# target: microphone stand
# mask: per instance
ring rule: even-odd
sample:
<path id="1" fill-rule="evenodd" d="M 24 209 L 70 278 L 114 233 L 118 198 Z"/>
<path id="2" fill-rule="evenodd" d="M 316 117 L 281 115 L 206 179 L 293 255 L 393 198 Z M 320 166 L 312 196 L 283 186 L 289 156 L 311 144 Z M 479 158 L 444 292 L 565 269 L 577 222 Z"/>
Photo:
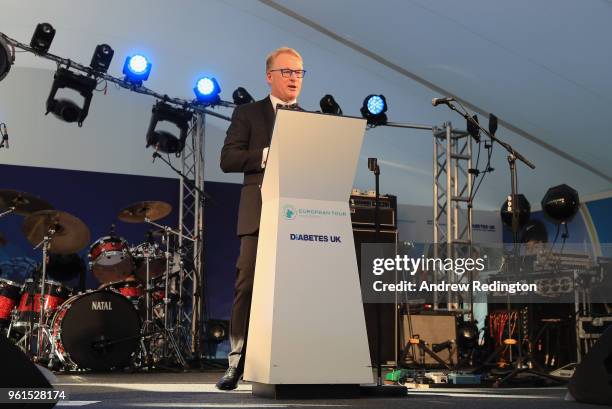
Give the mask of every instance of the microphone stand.
<path id="1" fill-rule="evenodd" d="M 390 397 L 405 396 L 407 392 L 407 387 L 400 385 L 384 385 L 382 379 L 382 347 L 381 338 L 382 332 L 381 309 L 381 303 L 377 301 L 375 310 L 376 314 L 376 380 L 376 384 L 371 386 L 364 386 L 360 388 L 365 395 L 371 396 L 384 397 Z M 379 188 L 380 170 L 379 166 L 377 162 L 377 158 L 368 158 L 368 169 L 374 173 L 375 179 L 375 204 L 374 213 L 375 235 L 374 243 L 380 247 L 380 231 L 379 204 L 380 192 Z M 397 340 L 394 335 L 394 349 L 397 349 Z"/>
<path id="2" fill-rule="evenodd" d="M 368 169 L 373 172 L 375 177 L 375 204 L 374 213 L 375 235 L 374 241 L 378 246 L 380 243 L 380 236 L 379 203 L 380 193 L 379 189 L 380 169 L 376 158 L 368 158 Z M 377 321 L 376 332 L 376 344 L 377 380 L 377 386 L 382 386 L 382 355 L 381 334 L 382 336 L 381 310 L 380 303 L 376 303 L 376 310 Z"/>
<path id="3" fill-rule="evenodd" d="M 216 204 L 216 202 L 212 197 L 197 186 L 196 186 L 194 182 L 186 177 L 183 173 L 172 165 L 170 161 L 165 158 L 156 151 L 152 154 L 153 162 L 157 158 L 161 159 L 164 162 L 176 173 L 179 175 L 182 180 L 186 183 L 193 189 L 197 191 L 200 195 L 200 199 L 203 204 L 205 199 L 210 201 L 211 203 Z"/>
<path id="4" fill-rule="evenodd" d="M 534 165 L 527 159 L 521 154 L 517 151 L 509 144 L 503 141 L 498 138 L 493 134 L 484 128 L 466 112 L 464 113 L 457 109 L 457 107 L 450 102 L 445 102 L 446 105 L 452 110 L 456 112 L 468 121 L 478 128 L 493 141 L 496 142 L 506 149 L 513 158 L 513 164 L 516 159 L 521 160 L 525 164 L 532 169 L 535 169 L 535 165 Z"/>
<path id="5" fill-rule="evenodd" d="M 518 178 L 516 164 L 517 159 L 532 169 L 535 169 L 535 165 L 517 151 L 509 144 L 501 140 L 494 135 L 494 131 L 490 132 L 482 127 L 478 121 L 471 117 L 463 107 L 465 112 L 461 112 L 450 100 L 442 102 L 452 110 L 456 112 L 490 138 L 491 142 L 496 142 L 504 148 L 508 153 L 507 161 L 510 169 L 511 185 L 512 215 L 513 260 L 510 264 L 511 268 L 518 269 L 519 241 L 519 214 L 517 205 L 518 189 Z M 524 367 L 522 352 L 521 329 L 520 324 L 517 329 L 518 343 L 518 355 L 514 370 L 503 378 L 495 382 L 494 386 L 500 386 L 521 373 L 526 372 L 553 380 L 557 382 L 563 382 L 562 380 L 546 373 L 534 370 L 528 367 Z M 508 337 L 510 337 L 510 320 L 508 320 Z M 510 303 L 508 294 L 507 308 L 510 313 Z"/>

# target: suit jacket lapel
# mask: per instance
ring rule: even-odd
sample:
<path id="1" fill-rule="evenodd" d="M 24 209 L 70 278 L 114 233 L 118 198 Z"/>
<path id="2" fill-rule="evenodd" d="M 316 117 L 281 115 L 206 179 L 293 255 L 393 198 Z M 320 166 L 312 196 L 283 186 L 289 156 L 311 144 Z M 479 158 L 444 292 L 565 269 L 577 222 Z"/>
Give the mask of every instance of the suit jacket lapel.
<path id="1" fill-rule="evenodd" d="M 274 126 L 275 118 L 275 113 L 269 96 L 262 101 L 263 117 L 266 128 L 267 141 L 268 145 L 270 144 Z"/>

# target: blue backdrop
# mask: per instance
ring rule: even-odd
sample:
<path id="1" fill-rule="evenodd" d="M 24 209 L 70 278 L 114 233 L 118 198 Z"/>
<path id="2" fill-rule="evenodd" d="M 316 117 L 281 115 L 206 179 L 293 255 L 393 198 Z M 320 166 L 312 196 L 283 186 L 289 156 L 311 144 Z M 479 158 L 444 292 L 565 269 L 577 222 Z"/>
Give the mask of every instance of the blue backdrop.
<path id="1" fill-rule="evenodd" d="M 116 225 L 116 234 L 134 245 L 143 242 L 147 232 L 152 226 L 144 224 L 132 224 L 119 221 L 116 216 L 121 209 L 130 204 L 146 200 L 160 200 L 172 205 L 172 214 L 157 222 L 176 228 L 178 223 L 179 183 L 177 179 L 57 169 L 7 165 L 0 165 L 4 180 L 0 188 L 24 191 L 36 195 L 52 204 L 56 209 L 65 211 L 78 217 L 89 227 L 92 242 L 78 254 L 86 261 L 89 246 L 99 238 L 108 235 L 112 224 Z M 207 279 L 204 288 L 205 302 L 211 318 L 228 319 L 231 309 L 235 271 L 235 261 L 240 247 L 236 234 L 236 218 L 241 186 L 236 184 L 207 182 L 205 189 L 214 199 L 206 203 L 205 220 L 205 267 Z M 7 242 L 0 249 L 0 277 L 22 282 L 31 274 L 33 267 L 42 260 L 40 251 L 34 251 L 20 230 L 24 216 L 10 215 L 0 219 L 0 232 Z M 96 288 L 99 284 L 88 270 L 87 277 L 87 288 Z M 76 279 L 64 284 L 75 287 L 77 283 Z"/>

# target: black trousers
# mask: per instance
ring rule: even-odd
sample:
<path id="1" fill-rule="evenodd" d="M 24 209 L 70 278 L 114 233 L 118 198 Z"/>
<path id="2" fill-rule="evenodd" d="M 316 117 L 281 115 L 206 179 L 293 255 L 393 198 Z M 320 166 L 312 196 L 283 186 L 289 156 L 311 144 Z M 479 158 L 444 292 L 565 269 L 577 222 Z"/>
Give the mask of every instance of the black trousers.
<path id="1" fill-rule="evenodd" d="M 240 236 L 240 253 L 236 265 L 236 278 L 234 292 L 234 298 L 230 322 L 230 338 L 231 350 L 228 356 L 229 366 L 233 366 L 238 368 L 243 369 L 248 335 L 248 329 L 254 277 L 258 238 L 257 234 L 253 235 Z"/>

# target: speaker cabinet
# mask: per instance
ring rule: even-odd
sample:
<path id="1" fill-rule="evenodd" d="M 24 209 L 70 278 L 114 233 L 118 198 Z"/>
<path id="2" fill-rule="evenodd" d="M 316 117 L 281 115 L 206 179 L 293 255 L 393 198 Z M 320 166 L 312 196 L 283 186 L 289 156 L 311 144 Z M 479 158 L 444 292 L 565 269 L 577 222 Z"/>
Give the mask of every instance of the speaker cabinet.
<path id="1" fill-rule="evenodd" d="M 25 389 L 29 389 L 52 388 L 52 386 L 32 362 L 24 355 L 22 351 L 10 342 L 4 335 L 0 334 L 0 361 L 5 372 L 0 375 L 0 384 L 2 388 Z M 39 403 L 22 401 L 12 404 L 6 404 L 0 405 L 4 409 L 18 408 L 23 409 L 33 408 L 40 409 L 53 408 L 56 403 Z"/>
<path id="2" fill-rule="evenodd" d="M 378 318 L 377 315 L 377 305 L 380 305 L 381 338 L 380 336 L 381 348 L 381 365 L 394 365 L 396 358 L 396 348 L 397 342 L 395 312 L 395 304 L 386 303 L 382 304 L 370 303 L 363 303 L 369 345 L 370 349 L 371 364 L 376 365 L 377 340 L 376 335 Z M 359 271 L 361 268 L 361 244 L 366 243 L 375 243 L 375 230 L 371 229 L 354 229 L 353 232 L 356 249 L 357 260 Z M 379 243 L 397 244 L 397 230 L 381 230 Z"/>

